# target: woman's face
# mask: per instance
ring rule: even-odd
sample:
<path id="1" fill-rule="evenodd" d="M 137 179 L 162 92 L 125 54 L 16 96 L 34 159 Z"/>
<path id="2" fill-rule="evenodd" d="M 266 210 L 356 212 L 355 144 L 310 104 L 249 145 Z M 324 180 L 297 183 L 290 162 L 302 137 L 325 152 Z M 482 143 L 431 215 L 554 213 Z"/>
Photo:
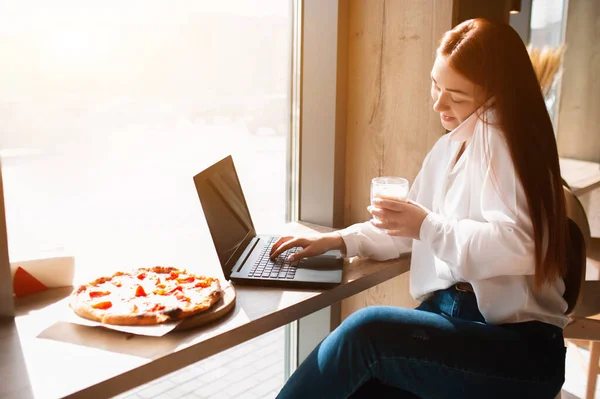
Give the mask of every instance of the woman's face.
<path id="1" fill-rule="evenodd" d="M 478 109 L 483 102 L 484 97 L 481 89 L 465 77 L 452 69 L 446 61 L 445 57 L 438 56 L 434 63 L 431 74 L 431 95 L 434 101 L 434 105 L 433 109 L 440 114 L 441 122 L 443 126 L 446 130 L 452 130 L 457 127 L 476 110 Z"/>

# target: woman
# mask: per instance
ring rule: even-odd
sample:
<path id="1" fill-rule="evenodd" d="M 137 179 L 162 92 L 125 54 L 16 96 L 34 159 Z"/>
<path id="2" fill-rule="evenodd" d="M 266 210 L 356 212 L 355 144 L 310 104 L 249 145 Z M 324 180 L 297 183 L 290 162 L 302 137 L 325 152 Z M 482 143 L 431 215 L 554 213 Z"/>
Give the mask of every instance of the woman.
<path id="1" fill-rule="evenodd" d="M 463 22 L 442 37 L 431 73 L 431 94 L 443 125 L 450 133 L 440 138 L 428 155 L 409 193 L 409 202 L 375 199 L 368 209 L 374 219 L 337 232 L 313 237 L 284 237 L 273 246 L 272 257 L 294 246 L 304 247 L 295 257 L 299 258 L 338 248 L 348 256 L 358 255 L 378 260 L 392 259 L 412 249 L 410 292 L 422 304 L 416 309 L 376 306 L 354 312 L 307 357 L 282 389 L 278 398 L 313 398 L 382 397 L 386 392 L 397 398 L 552 398 L 560 391 L 564 378 L 565 349 L 561 330 L 566 324 L 563 275 L 568 234 L 556 143 L 542 94 L 524 44 L 512 27 L 480 19 Z"/>

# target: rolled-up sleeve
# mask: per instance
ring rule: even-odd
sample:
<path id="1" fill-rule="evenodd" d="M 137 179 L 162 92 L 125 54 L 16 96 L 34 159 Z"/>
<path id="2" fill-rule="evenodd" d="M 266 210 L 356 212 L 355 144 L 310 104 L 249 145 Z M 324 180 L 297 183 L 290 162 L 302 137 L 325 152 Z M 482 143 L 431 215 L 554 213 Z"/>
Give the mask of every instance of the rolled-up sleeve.
<path id="1" fill-rule="evenodd" d="M 355 256 L 364 257 L 380 261 L 397 258 L 403 253 L 410 252 L 412 245 L 412 239 L 404 237 L 390 236 L 384 231 L 375 227 L 369 222 L 364 222 L 353 225 L 338 232 L 342 237 L 346 246 L 346 256 L 350 257 Z"/>

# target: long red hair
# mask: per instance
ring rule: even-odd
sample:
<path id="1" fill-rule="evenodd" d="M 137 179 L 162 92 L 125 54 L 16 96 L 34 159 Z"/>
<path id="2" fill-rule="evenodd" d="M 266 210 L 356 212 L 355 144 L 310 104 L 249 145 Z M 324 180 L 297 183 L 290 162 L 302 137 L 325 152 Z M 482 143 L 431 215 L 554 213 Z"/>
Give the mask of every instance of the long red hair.
<path id="1" fill-rule="evenodd" d="M 496 123 L 505 136 L 517 175 L 523 185 L 533 226 L 535 246 L 535 282 L 537 287 L 565 275 L 567 258 L 568 228 L 557 147 L 552 125 L 537 78 L 525 45 L 517 33 L 509 25 L 478 18 L 463 22 L 444 34 L 437 51 L 439 56 L 445 57 L 452 68 L 483 89 L 488 98 L 494 98 L 494 102 L 483 105 L 493 109 L 497 118 Z M 542 252 L 547 247 L 546 253 Z"/>

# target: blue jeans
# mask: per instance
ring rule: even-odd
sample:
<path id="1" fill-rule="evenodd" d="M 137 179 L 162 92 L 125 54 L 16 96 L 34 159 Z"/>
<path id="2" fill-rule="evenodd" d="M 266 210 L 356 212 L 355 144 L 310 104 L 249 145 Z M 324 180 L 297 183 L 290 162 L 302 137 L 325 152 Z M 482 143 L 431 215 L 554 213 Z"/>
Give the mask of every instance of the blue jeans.
<path id="1" fill-rule="evenodd" d="M 561 328 L 537 321 L 511 324 L 487 325 L 478 309 L 474 294 L 451 288 L 437 292 L 416 309 L 381 306 L 368 307 L 355 312 L 323 340 L 292 375 L 278 395 L 280 399 L 296 398 L 307 399 L 365 398 L 476 399 L 536 398 L 551 399 L 557 395 L 564 381 L 565 363 L 565 348 Z"/>

